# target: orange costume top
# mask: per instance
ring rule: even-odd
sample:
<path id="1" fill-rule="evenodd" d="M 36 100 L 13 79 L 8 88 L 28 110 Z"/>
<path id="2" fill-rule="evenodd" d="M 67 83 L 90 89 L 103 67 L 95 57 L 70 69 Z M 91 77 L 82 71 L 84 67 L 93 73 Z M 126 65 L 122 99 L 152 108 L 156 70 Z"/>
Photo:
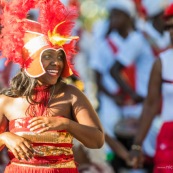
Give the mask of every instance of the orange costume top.
<path id="1" fill-rule="evenodd" d="M 13 172 L 20 173 L 78 173 L 78 172 L 74 159 L 72 149 L 72 142 L 73 138 L 69 132 L 65 131 L 50 131 L 39 134 L 32 132 L 27 128 L 28 124 L 28 121 L 31 119 L 28 117 L 26 118 L 21 118 L 10 121 L 9 125 L 9 129 L 10 131 L 31 141 L 33 146 L 34 151 L 33 158 L 27 161 L 28 160 L 19 160 L 14 157 L 13 153 L 9 151 L 10 162 L 6 168 L 4 173 L 15 173 Z"/>

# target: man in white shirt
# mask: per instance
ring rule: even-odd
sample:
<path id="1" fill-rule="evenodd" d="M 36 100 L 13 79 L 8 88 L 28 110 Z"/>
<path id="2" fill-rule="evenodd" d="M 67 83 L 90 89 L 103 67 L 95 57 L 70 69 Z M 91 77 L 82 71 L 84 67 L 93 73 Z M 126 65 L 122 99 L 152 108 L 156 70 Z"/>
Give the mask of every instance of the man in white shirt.
<path id="1" fill-rule="evenodd" d="M 164 30 L 165 22 L 163 18 L 164 9 L 168 6 L 170 2 L 167 0 L 153 0 L 155 1 L 148 0 L 144 0 L 141 2 L 145 10 L 146 14 L 145 19 L 143 18 L 139 18 L 139 20 L 137 22 L 137 26 L 139 30 L 141 30 L 145 37 L 147 39 L 151 46 L 156 58 L 158 57 L 160 53 L 166 50 L 170 47 L 171 43 L 170 42 L 170 38 L 169 33 Z"/>
<path id="2" fill-rule="evenodd" d="M 130 64 L 137 63 L 137 70 L 141 73 L 136 73 L 136 76 L 139 81 L 143 80 L 144 81 L 142 85 L 138 81 L 137 87 L 140 92 L 136 93 L 136 92 L 132 90 L 131 99 L 134 102 L 142 102 L 147 91 L 146 87 L 150 71 L 154 58 L 152 51 L 148 43 L 140 32 L 135 31 L 133 26 L 133 22 L 135 15 L 135 10 L 134 3 L 132 6 L 132 1 L 119 0 L 110 2 L 109 6 L 110 8 L 110 12 L 109 21 L 104 23 L 109 25 L 108 26 L 107 32 L 98 39 L 95 46 L 93 46 L 92 56 L 91 61 L 91 67 L 96 73 L 99 90 L 100 107 L 99 114 L 102 123 L 105 129 L 105 131 L 111 138 L 115 138 L 114 130 L 115 126 L 119 121 L 122 117 L 122 106 L 124 103 L 124 96 L 119 93 L 121 88 L 118 83 L 118 82 L 113 79 L 115 78 L 111 76 L 110 71 L 114 63 L 120 63 L 119 59 L 122 55 L 126 58 L 130 57 L 131 61 L 125 63 L 126 59 L 124 61 L 124 66 L 129 66 Z M 133 111 L 129 116 L 133 115 L 137 117 L 139 116 L 140 109 L 135 105 L 137 109 L 132 108 L 131 111 Z M 123 159 L 126 160 L 127 149 L 125 149 L 123 153 Z M 135 109 L 136 115 L 133 114 Z M 138 67 L 143 65 L 146 67 Z M 98 28 L 98 32 L 101 30 Z M 123 53 L 127 53 L 124 56 Z"/>

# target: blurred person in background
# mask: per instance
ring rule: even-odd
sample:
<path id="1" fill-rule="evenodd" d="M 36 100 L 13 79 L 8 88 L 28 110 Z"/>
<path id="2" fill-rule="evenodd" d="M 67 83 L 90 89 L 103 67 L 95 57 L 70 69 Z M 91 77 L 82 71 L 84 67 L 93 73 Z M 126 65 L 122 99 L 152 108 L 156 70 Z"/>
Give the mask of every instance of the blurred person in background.
<path id="1" fill-rule="evenodd" d="M 173 151 L 172 147 L 173 139 L 172 133 L 173 125 L 172 120 L 173 122 L 173 108 L 172 110 L 173 94 L 173 49 L 171 48 L 159 54 L 159 57 L 154 64 L 153 67 L 150 78 L 148 94 L 144 104 L 143 110 L 140 119 L 140 124 L 138 132 L 134 140 L 130 156 L 130 160 L 133 160 L 133 164 L 134 168 L 141 167 L 143 163 L 141 158 L 142 154 L 141 145 L 142 147 L 143 142 L 148 131 L 153 121 L 159 110 L 159 106 L 160 98 L 162 98 L 162 107 L 160 115 L 161 120 L 159 124 L 160 126 L 159 133 L 157 137 L 156 146 L 156 150 L 154 158 L 154 173 L 171 173 L 172 171 L 173 160 L 172 157 Z M 169 33 L 171 38 L 171 42 L 173 45 L 173 3 L 166 8 L 164 14 L 165 24 L 165 28 Z"/>
<path id="2" fill-rule="evenodd" d="M 169 5 L 170 1 L 171 0 L 157 0 L 153 1 L 147 0 L 143 0 L 142 2 L 141 0 L 141 5 L 145 14 L 137 20 L 137 25 L 138 29 L 142 32 L 144 36 L 147 40 L 151 47 L 155 56 L 155 58 L 158 58 L 160 53 L 170 48 L 171 46 L 171 41 L 169 33 L 165 30 L 165 21 L 163 15 L 164 17 L 164 9 Z M 143 143 L 143 152 L 147 158 L 146 162 L 151 163 L 153 163 L 153 159 L 155 154 L 156 146 L 156 140 L 158 132 L 160 128 L 161 120 L 159 114 L 160 116 L 160 110 L 157 113 L 158 116 L 155 117 L 145 139 Z M 160 105 L 160 109 L 161 109 L 161 103 Z"/>
<path id="3" fill-rule="evenodd" d="M 111 14 L 110 27 L 110 31 L 115 31 L 117 35 L 122 42 L 122 46 L 120 47 L 117 46 L 119 42 L 114 38 L 110 39 L 114 44 L 114 50 L 118 49 L 117 53 L 114 56 L 114 61 L 111 65 L 110 69 L 110 73 L 114 79 L 124 95 L 124 101 L 125 101 L 121 107 L 122 113 L 124 120 L 118 124 L 115 128 L 115 132 L 119 135 L 120 139 L 126 147 L 129 150 L 133 141 L 133 138 L 138 127 L 138 119 L 142 110 L 143 102 L 147 94 L 149 77 L 154 60 L 154 55 L 150 46 L 148 42 L 141 32 L 135 28 L 135 21 L 136 15 L 132 18 L 127 12 L 125 13 L 123 9 L 119 10 L 119 5 L 111 5 L 112 9 Z M 130 72 L 126 71 L 124 75 L 123 71 L 129 67 Z M 116 4 L 117 1 L 113 1 L 112 4 Z M 132 130 L 133 134 L 130 133 Z"/>
<path id="4" fill-rule="evenodd" d="M 147 89 L 149 77 L 154 60 L 154 56 L 150 46 L 140 31 L 136 30 L 135 29 L 133 24 L 132 26 L 131 20 L 128 16 L 117 12 L 116 7 L 112 13 L 112 17 L 111 24 L 115 31 L 117 31 L 118 36 L 124 41 L 122 46 L 116 55 L 115 61 L 114 62 L 110 70 L 110 72 L 113 78 L 124 92 L 128 93 L 131 99 L 131 103 L 129 101 L 129 104 L 136 104 L 134 107 L 130 105 L 126 116 L 130 116 L 131 113 L 134 116 L 138 117 L 142 108 L 142 103 L 147 93 Z M 135 67 L 135 71 L 134 73 L 135 77 L 134 84 L 135 90 L 129 84 L 121 74 L 121 70 L 132 65 L 132 63 Z M 122 113 L 126 115 L 126 113 L 125 109 L 129 107 L 124 107 L 124 112 Z M 132 113 L 129 111 L 132 110 Z"/>
<path id="5" fill-rule="evenodd" d="M 156 0 L 152 1 L 148 0 L 143 0 L 141 1 L 141 5 L 143 8 L 145 13 L 143 17 L 139 16 L 139 20 L 137 20 L 137 26 L 139 30 L 141 30 L 145 37 L 148 41 L 151 46 L 153 51 L 156 58 L 158 57 L 160 53 L 167 49 L 169 49 L 171 45 L 169 33 L 168 32 L 164 30 L 165 22 L 163 18 L 164 10 L 169 4 L 170 3 L 169 0 Z"/>
<path id="6" fill-rule="evenodd" d="M 99 107 L 98 113 L 105 130 L 106 136 L 105 134 L 106 144 L 105 151 L 109 159 L 111 153 L 115 153 L 116 161 L 111 162 L 116 171 L 120 171 L 121 168 L 126 165 L 125 161 L 126 162 L 128 154 L 128 147 L 124 146 L 116 137 L 114 129 L 116 125 L 122 118 L 122 106 L 127 102 L 131 102 L 134 100 L 130 99 L 125 100 L 127 95 L 122 91 L 118 84 L 110 74 L 110 70 L 112 66 L 117 60 L 117 56 L 121 51 L 121 50 L 129 39 L 133 40 L 137 37 L 138 39 L 135 41 L 141 41 L 142 36 L 134 31 L 134 25 L 133 21 L 135 17 L 135 6 L 132 0 L 119 0 L 115 1 L 107 1 L 109 12 L 109 18 L 105 21 L 103 20 L 94 26 L 94 36 L 96 41 L 91 52 L 91 57 L 90 62 L 91 68 L 95 71 L 98 89 L 98 97 L 100 102 Z M 134 67 L 130 67 L 129 71 L 132 77 L 134 76 Z M 152 53 L 148 46 L 149 58 L 153 59 Z M 143 53 L 140 46 L 141 54 Z M 121 31 L 121 33 L 118 32 Z M 143 100 L 143 98 L 140 99 Z"/>
<path id="7" fill-rule="evenodd" d="M 94 40 L 92 36 L 92 33 L 85 28 L 82 24 L 83 23 L 79 22 L 75 25 L 78 25 L 74 28 L 76 29 L 75 32 L 79 34 L 77 35 L 80 35 L 80 40 L 78 44 L 79 53 L 75 56 L 74 60 L 75 64 L 75 68 L 79 74 L 79 78 L 83 83 L 84 94 L 85 93 L 95 109 L 96 110 L 97 110 L 99 105 L 97 97 L 97 87 L 95 77 L 95 75 L 93 71 L 90 67 L 89 65 L 90 59 L 90 50 L 91 50 L 94 43 L 93 42 Z"/>

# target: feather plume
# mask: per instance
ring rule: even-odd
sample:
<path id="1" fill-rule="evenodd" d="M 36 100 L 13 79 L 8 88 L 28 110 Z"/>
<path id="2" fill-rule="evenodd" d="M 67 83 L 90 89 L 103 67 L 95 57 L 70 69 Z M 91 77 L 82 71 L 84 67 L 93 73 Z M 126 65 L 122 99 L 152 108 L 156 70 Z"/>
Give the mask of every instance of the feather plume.
<path id="1" fill-rule="evenodd" d="M 6 57 L 7 59 L 7 63 L 11 61 L 15 63 L 19 63 L 20 64 L 22 68 L 27 67 L 31 61 L 32 60 L 26 59 L 28 60 L 23 59 L 22 54 L 22 50 L 24 43 L 23 44 L 23 39 L 25 31 L 25 28 L 24 21 L 26 18 L 28 11 L 35 6 L 35 1 L 33 0 L 20 0 L 14 1 L 15 0 L 7 2 L 6 3 L 1 16 L 1 23 L 3 27 L 0 40 L 1 44 L 0 50 L 2 50 L 2 54 L 1 57 Z"/>
<path id="2" fill-rule="evenodd" d="M 40 0 L 38 4 L 40 10 L 40 14 L 39 23 L 41 23 L 42 30 L 43 34 L 47 35 L 53 32 L 56 37 L 53 37 L 58 39 L 61 38 L 62 42 L 58 46 L 62 46 L 66 53 L 67 59 L 67 61 L 74 74 L 78 75 L 74 69 L 73 62 L 72 60 L 77 52 L 75 49 L 75 45 L 78 39 L 78 37 L 70 37 L 75 23 L 73 22 L 77 19 L 78 15 L 78 11 L 76 7 L 67 7 L 62 4 L 59 0 Z M 53 45 L 54 41 L 55 40 L 51 40 L 51 36 L 49 40 L 52 42 Z M 58 23 L 58 28 L 57 26 Z"/>
<path id="3" fill-rule="evenodd" d="M 62 22 L 65 22 L 57 28 L 57 33 L 61 34 L 59 35 L 64 35 L 66 36 L 71 35 L 72 28 L 74 27 L 74 20 L 76 20 L 78 16 L 76 9 L 77 8 L 70 8 L 66 7 L 58 0 L 40 0 L 38 3 L 38 4 L 40 11 L 40 17 L 39 21 L 41 24 L 43 33 L 46 35 L 47 35 L 48 31 L 52 32 L 56 25 Z"/>
<path id="4" fill-rule="evenodd" d="M 67 62 L 69 66 L 72 70 L 74 74 L 74 75 L 78 76 L 78 74 L 76 70 L 74 68 L 74 62 L 73 61 L 74 57 L 77 53 L 76 46 L 75 48 L 76 42 L 76 40 L 72 40 L 69 44 L 65 44 L 63 47 L 63 48 L 66 53 L 67 58 Z"/>
<path id="5" fill-rule="evenodd" d="M 76 52 L 75 48 L 75 44 L 79 37 L 71 37 L 72 30 L 74 26 L 74 20 L 76 20 L 78 16 L 76 7 L 66 7 L 58 0 L 14 0 L 6 3 L 5 5 L 3 14 L 1 15 L 2 23 L 3 27 L 0 39 L 0 50 L 2 50 L 2 54 L 1 57 L 7 57 L 7 63 L 11 61 L 15 63 L 19 63 L 22 68 L 27 68 L 33 60 L 29 56 L 26 60 L 22 56 L 22 49 L 24 45 L 24 41 L 23 40 L 26 28 L 25 22 L 28 12 L 31 8 L 39 8 L 39 22 L 41 25 L 42 34 L 44 34 L 48 39 L 53 48 L 58 46 L 64 48 L 67 56 L 67 61 L 69 65 L 72 69 L 74 71 L 72 60 Z"/>

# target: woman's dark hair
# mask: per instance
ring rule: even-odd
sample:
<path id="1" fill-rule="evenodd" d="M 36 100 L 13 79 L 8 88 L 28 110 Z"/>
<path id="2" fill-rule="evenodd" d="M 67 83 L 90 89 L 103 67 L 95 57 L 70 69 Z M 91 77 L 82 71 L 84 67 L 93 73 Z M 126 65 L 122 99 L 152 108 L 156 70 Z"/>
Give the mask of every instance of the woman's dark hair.
<path id="1" fill-rule="evenodd" d="M 8 88 L 3 89 L 0 93 L 1 94 L 5 95 L 9 97 L 20 97 L 25 96 L 28 102 L 32 104 L 33 103 L 38 103 L 40 102 L 35 102 L 32 97 L 35 93 L 35 88 L 38 84 L 38 83 L 37 79 L 30 77 L 22 70 L 23 71 L 18 72 L 12 79 L 10 82 L 10 87 Z M 59 79 L 58 78 L 57 83 L 61 81 L 62 81 L 62 79 L 60 76 Z"/>
<path id="2" fill-rule="evenodd" d="M 27 100 L 30 101 L 28 100 L 32 101 L 32 96 L 31 98 L 33 91 L 33 90 L 35 87 L 37 83 L 37 80 L 34 78 L 32 78 L 26 75 L 27 74 L 23 71 L 21 71 L 15 76 L 14 76 L 10 82 L 10 87 L 6 89 L 3 89 L 0 93 L 1 94 L 3 94 L 10 97 L 19 97 L 26 96 Z"/>

